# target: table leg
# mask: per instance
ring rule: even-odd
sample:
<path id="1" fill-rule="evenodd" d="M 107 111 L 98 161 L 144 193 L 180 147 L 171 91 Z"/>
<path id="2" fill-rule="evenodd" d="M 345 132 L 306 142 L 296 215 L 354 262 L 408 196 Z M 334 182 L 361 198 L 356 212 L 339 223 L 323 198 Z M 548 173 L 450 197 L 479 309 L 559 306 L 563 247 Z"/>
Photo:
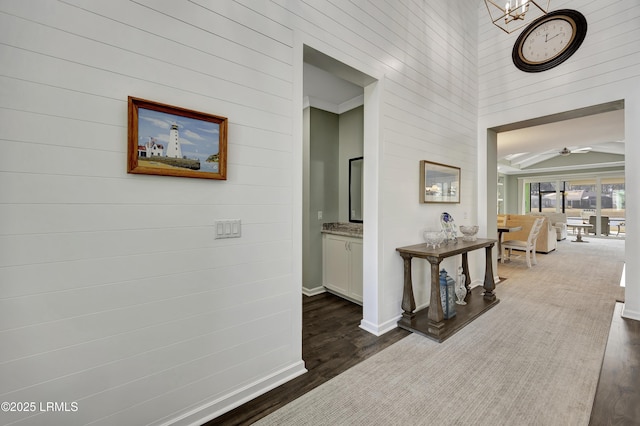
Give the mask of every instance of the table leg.
<path id="1" fill-rule="evenodd" d="M 589 242 L 587 241 L 582 239 L 582 227 L 578 227 L 578 230 L 575 241 L 574 239 L 573 241 L 576 242 Z"/>
<path id="2" fill-rule="evenodd" d="M 495 284 L 493 275 L 492 262 L 492 249 L 495 244 L 491 244 L 491 245 L 485 248 L 486 256 L 485 271 L 484 286 L 484 299 L 492 301 L 496 299 L 496 295 L 494 294 Z"/>
<path id="3" fill-rule="evenodd" d="M 441 330 L 444 326 L 444 313 L 442 307 L 439 280 L 439 266 L 440 264 L 438 259 L 433 257 L 428 257 L 427 259 L 431 266 L 431 285 L 429 309 L 427 317 L 429 321 L 428 327 L 430 332 L 436 335 L 439 335 Z"/>
<path id="4" fill-rule="evenodd" d="M 402 306 L 403 312 L 402 316 L 408 320 L 411 320 L 415 315 L 414 311 L 416 307 L 412 284 L 411 271 L 411 262 L 412 256 L 403 254 L 401 254 L 404 262 L 404 282 L 403 295 Z"/>
<path id="5" fill-rule="evenodd" d="M 467 291 L 467 296 L 465 297 L 465 301 L 470 294 L 471 294 L 471 290 L 470 283 L 471 282 L 469 270 L 467 252 L 463 253 L 462 254 L 462 262 L 463 274 L 465 277 L 465 287 Z"/>

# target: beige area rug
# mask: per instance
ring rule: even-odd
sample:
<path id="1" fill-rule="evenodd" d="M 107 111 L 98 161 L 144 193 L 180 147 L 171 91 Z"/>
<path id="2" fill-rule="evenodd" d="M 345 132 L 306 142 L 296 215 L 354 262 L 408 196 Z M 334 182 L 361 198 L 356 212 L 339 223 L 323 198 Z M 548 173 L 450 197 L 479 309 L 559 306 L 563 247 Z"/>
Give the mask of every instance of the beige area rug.
<path id="1" fill-rule="evenodd" d="M 523 258 L 498 267 L 500 276 L 508 278 L 495 289 L 500 303 L 443 343 L 439 344 L 414 333 L 259 421 L 259 425 L 568 425 L 588 425 L 589 419 L 616 299 L 622 297 L 623 292 L 619 285 L 623 267 L 624 241 L 591 238 L 589 243 L 573 243 L 570 239 L 559 243 L 558 251 L 538 256 L 538 265 L 528 270 Z"/>

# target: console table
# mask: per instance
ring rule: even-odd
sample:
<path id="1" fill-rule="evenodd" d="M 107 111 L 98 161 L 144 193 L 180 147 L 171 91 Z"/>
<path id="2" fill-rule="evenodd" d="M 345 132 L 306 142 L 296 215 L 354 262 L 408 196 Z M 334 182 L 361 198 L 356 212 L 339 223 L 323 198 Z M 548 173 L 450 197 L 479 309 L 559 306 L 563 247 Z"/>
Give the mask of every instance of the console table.
<path id="1" fill-rule="evenodd" d="M 439 342 L 443 341 L 486 311 L 497 304 L 499 300 L 494 293 L 495 286 L 492 265 L 492 248 L 498 240 L 492 239 L 478 239 L 474 241 L 466 241 L 458 240 L 456 244 L 450 243 L 437 248 L 428 247 L 424 244 L 419 244 L 396 249 L 404 260 L 404 285 L 402 305 L 403 313 L 401 319 L 397 322 L 399 327 L 428 337 Z M 456 316 L 445 321 L 441 303 L 439 279 L 440 264 L 444 258 L 462 254 L 462 266 L 467 290 L 466 305 L 456 305 Z M 411 277 L 411 261 L 414 257 L 428 260 L 431 267 L 430 307 L 414 312 L 416 308 Z M 469 251 L 485 248 L 486 257 L 484 285 L 470 291 L 470 278 L 467 255 Z"/>

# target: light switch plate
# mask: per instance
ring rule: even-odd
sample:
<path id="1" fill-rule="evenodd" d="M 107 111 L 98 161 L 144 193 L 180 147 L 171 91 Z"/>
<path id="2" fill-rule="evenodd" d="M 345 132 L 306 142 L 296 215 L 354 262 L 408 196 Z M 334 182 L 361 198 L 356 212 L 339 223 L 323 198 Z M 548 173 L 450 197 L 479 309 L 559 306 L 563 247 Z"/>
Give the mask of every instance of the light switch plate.
<path id="1" fill-rule="evenodd" d="M 241 220 L 237 220 L 221 220 L 215 221 L 214 228 L 215 226 L 215 239 L 232 238 L 241 238 Z"/>

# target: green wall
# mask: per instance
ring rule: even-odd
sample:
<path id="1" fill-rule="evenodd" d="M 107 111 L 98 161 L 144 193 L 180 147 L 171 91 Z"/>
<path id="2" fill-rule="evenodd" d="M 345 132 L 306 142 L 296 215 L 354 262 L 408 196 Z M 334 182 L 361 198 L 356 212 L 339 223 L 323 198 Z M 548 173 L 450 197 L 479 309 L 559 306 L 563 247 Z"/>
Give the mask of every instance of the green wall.
<path id="1" fill-rule="evenodd" d="M 323 291 L 322 282 L 322 237 L 321 230 L 323 222 L 348 222 L 348 177 L 349 159 L 362 156 L 363 150 L 363 126 L 364 110 L 362 106 L 339 115 L 312 107 L 305 109 L 303 116 L 303 130 L 304 134 L 303 149 L 303 263 L 303 289 L 307 295 Z M 322 218 L 318 219 L 318 212 L 322 212 Z"/>
<path id="2" fill-rule="evenodd" d="M 339 215 L 339 222 L 349 222 L 349 160 L 355 158 L 363 156 L 364 124 L 364 107 L 361 106 L 339 115 Z"/>

